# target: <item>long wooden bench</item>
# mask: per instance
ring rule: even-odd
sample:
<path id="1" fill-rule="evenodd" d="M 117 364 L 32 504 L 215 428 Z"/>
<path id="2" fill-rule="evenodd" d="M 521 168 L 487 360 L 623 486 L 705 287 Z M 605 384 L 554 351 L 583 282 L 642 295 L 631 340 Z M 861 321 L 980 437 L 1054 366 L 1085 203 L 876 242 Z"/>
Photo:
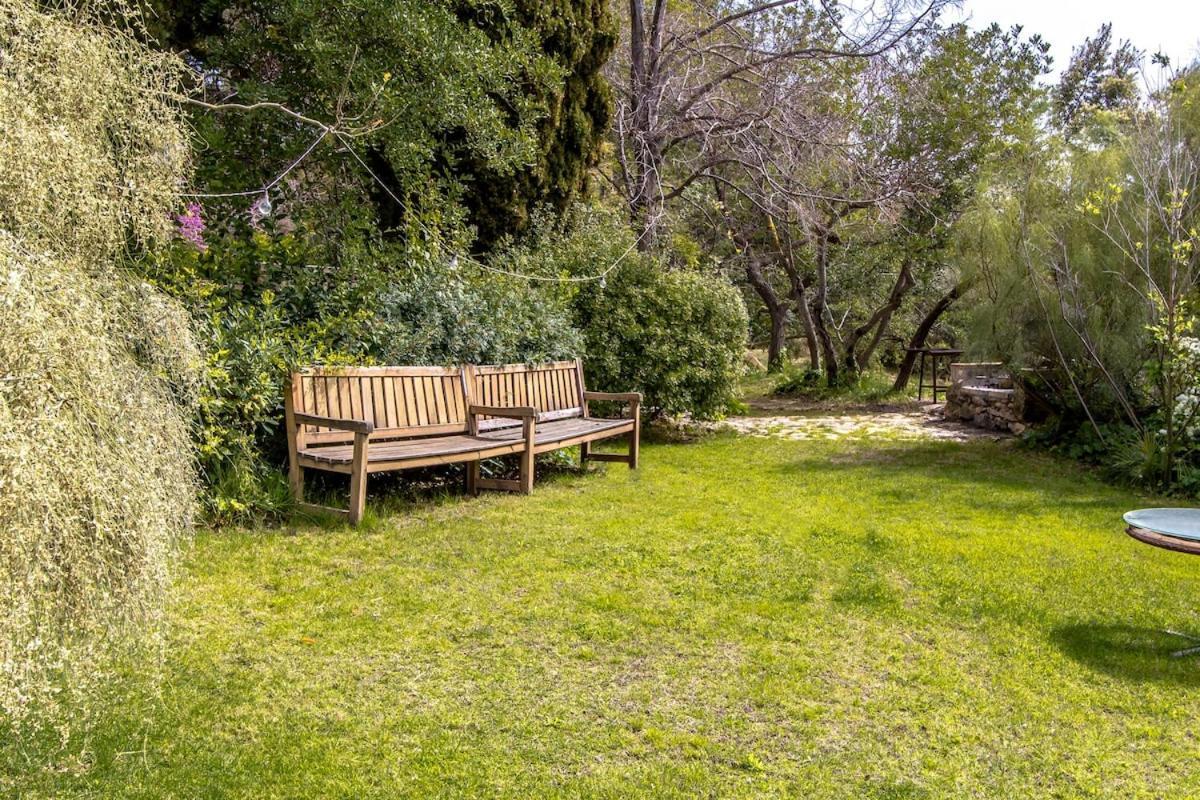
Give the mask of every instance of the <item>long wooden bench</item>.
<path id="1" fill-rule="evenodd" d="M 353 525 L 361 521 L 369 473 L 467 462 L 467 491 L 476 495 L 480 489 L 532 492 L 536 454 L 579 444 L 582 460 L 619 460 L 636 469 L 638 463 L 640 394 L 590 392 L 585 389 L 581 362 L 577 360 L 535 365 L 436 367 L 316 367 L 292 374 L 290 389 L 284 396 L 291 488 L 300 506 L 344 514 Z M 349 510 L 327 508 L 304 502 L 304 472 L 311 469 L 350 474 Z M 480 475 L 480 461 L 509 454 L 520 454 L 520 476 L 517 480 L 487 479 Z M 588 400 L 618 401 L 627 404 L 630 416 L 618 419 L 594 418 L 589 413 Z M 590 442 L 619 436 L 629 438 L 628 455 L 590 453 Z"/>

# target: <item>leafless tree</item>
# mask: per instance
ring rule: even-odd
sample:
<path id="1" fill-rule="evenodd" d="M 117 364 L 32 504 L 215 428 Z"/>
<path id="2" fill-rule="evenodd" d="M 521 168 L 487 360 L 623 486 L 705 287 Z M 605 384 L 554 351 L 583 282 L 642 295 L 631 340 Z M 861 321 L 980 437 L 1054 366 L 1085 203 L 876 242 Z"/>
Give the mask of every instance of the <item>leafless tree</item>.
<path id="1" fill-rule="evenodd" d="M 617 93 L 616 133 L 618 173 L 613 179 L 623 192 L 644 249 L 653 248 L 666 206 L 699 180 L 721 180 L 723 167 L 759 168 L 752 151 L 743 146 L 745 134 L 759 128 L 773 129 L 777 136 L 795 136 L 796 131 L 778 123 L 794 94 L 810 90 L 823 70 L 835 69 L 838 62 L 876 57 L 897 48 L 908 36 L 934 22 L 939 9 L 952 0 L 871 0 L 843 5 L 824 0 L 772 0 L 765 2 L 669 3 L 665 0 L 630 0 L 625 21 L 626 42 L 610 64 Z"/>
<path id="2" fill-rule="evenodd" d="M 888 292 L 863 320 L 835 319 L 829 301 L 836 259 L 886 244 L 902 234 L 906 215 L 936 189 L 934 153 L 897 154 L 891 147 L 897 136 L 896 98 L 889 95 L 898 79 L 907 79 L 901 63 L 875 55 L 833 80 L 827 75 L 805 92 L 796 91 L 774 106 L 770 120 L 739 136 L 736 146 L 741 157 L 709 168 L 719 203 L 728 211 L 724 223 L 738 244 L 749 285 L 761 299 L 770 316 L 769 367 L 779 367 L 789 319 L 801 320 L 812 368 L 825 370 L 827 379 L 836 383 L 842 366 L 855 372 L 872 357 L 899 306 L 916 283 L 911 255 L 899 264 Z M 826 95 L 838 98 L 829 104 Z"/>

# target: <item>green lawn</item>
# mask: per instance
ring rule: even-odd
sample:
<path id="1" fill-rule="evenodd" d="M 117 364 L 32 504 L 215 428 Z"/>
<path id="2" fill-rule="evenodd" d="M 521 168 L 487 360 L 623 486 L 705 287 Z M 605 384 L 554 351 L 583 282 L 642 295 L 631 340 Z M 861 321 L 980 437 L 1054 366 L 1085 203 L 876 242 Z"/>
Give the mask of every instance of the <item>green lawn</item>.
<path id="1" fill-rule="evenodd" d="M 721 435 L 694 445 L 645 445 L 643 470 L 620 467 L 541 482 L 534 497 L 498 496 L 418 505 L 360 529 L 203 534 L 189 553 L 160 697 L 139 696 L 112 710 L 94 736 L 90 769 L 33 777 L 12 786 L 21 796 L 168 797 L 881 797 L 1182 797 L 1200 794 L 1200 659 L 1172 660 L 1165 653 L 1181 644 L 1158 629 L 1199 630 L 1200 560 L 1139 545 L 1121 532 L 1120 513 L 1147 500 L 1102 484 L 1072 466 L 995 443 L 789 442 Z"/>

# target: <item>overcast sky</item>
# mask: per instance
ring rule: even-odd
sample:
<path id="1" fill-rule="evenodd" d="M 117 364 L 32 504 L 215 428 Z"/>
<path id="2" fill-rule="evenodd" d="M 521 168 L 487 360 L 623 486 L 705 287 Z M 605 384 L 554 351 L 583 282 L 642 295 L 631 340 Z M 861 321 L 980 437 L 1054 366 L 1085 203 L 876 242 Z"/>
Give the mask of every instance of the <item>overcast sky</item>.
<path id="1" fill-rule="evenodd" d="M 1053 71 L 1056 76 L 1068 63 L 1072 48 L 1094 33 L 1103 22 L 1112 22 L 1115 40 L 1127 39 L 1150 55 L 1160 50 L 1170 56 L 1173 67 L 1188 63 L 1200 55 L 1200 0 L 965 0 L 960 12 L 951 12 L 950 17 L 959 14 L 975 27 L 983 27 L 995 21 L 1006 27 L 1018 23 L 1024 26 L 1026 34 L 1039 33 L 1052 45 Z"/>

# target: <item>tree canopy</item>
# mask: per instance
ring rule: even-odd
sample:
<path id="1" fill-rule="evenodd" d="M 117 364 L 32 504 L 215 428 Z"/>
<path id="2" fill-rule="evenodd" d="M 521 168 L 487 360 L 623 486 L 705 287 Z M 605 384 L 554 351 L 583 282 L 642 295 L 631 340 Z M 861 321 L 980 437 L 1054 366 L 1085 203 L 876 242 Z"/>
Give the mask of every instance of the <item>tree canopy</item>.
<path id="1" fill-rule="evenodd" d="M 206 101 L 236 100 L 237 104 L 275 103 L 349 133 L 343 140 L 324 143 L 284 187 L 288 214 L 346 227 L 364 216 L 359 197 L 371 198 L 366 220 L 397 236 L 439 234 L 463 221 L 474 225 L 481 248 L 528 225 L 530 209 L 546 204 L 562 212 L 585 188 L 608 124 L 610 101 L 599 72 L 614 44 L 615 28 L 606 1 L 539 3 L 519 0 L 498 3 L 361 0 L 277 2 L 208 2 L 163 5 L 159 33 L 171 47 L 184 49 L 202 81 Z M 206 146 L 199 160 L 198 183 L 215 191 L 265 182 L 308 147 L 321 132 L 286 115 L 219 112 L 198 117 Z M 345 149 L 354 149 L 365 163 L 361 166 L 346 157 Z M 342 213 L 330 218 L 324 208 L 341 205 Z"/>

